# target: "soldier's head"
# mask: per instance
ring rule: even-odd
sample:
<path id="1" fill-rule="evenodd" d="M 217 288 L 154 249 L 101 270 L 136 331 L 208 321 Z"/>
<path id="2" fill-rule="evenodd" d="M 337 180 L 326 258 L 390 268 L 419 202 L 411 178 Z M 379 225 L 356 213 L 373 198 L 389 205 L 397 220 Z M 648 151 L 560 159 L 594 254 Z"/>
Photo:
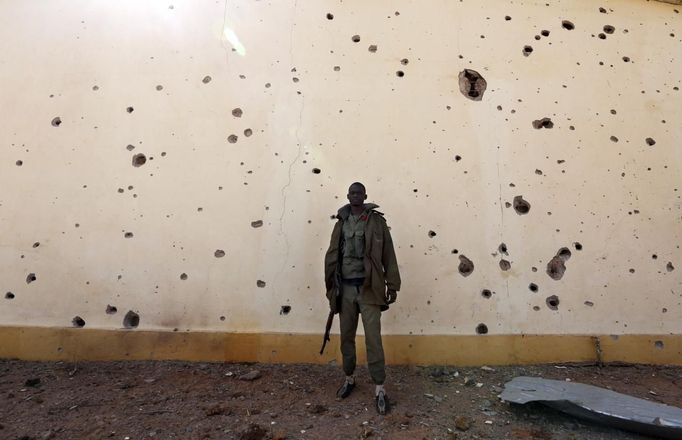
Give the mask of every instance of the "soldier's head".
<path id="1" fill-rule="evenodd" d="M 355 182 L 349 186 L 347 198 L 352 206 L 362 206 L 367 198 L 365 187 L 361 182 Z"/>

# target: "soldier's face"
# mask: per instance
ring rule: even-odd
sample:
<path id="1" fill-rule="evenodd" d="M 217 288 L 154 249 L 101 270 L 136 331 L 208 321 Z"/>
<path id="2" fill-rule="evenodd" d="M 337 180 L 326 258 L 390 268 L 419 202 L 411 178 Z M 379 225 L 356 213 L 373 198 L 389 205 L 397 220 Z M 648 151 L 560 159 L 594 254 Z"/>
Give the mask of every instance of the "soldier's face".
<path id="1" fill-rule="evenodd" d="M 347 197 L 349 201 L 352 206 L 359 206 L 363 204 L 367 197 L 365 191 L 360 185 L 354 185 L 349 188 L 349 191 Z"/>

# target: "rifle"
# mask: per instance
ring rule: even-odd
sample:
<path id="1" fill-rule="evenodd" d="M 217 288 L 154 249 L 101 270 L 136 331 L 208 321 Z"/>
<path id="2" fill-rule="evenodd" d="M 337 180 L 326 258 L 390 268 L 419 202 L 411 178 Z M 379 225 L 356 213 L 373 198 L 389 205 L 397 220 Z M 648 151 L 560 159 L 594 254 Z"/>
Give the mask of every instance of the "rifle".
<path id="1" fill-rule="evenodd" d="M 327 341 L 330 341 L 330 331 L 332 326 L 334 315 L 334 311 L 330 311 L 327 320 L 326 325 L 325 332 L 322 345 L 320 352 L 320 355 L 322 355 L 326 345 Z"/>

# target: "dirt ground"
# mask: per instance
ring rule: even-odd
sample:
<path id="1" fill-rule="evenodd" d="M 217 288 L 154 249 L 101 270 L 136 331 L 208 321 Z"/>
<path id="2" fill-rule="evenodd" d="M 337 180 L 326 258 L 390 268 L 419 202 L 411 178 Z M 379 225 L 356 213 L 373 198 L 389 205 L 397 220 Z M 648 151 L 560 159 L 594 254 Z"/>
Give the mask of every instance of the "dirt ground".
<path id="1" fill-rule="evenodd" d="M 113 362 L 47 363 L 0 360 L 0 439 L 141 439 L 145 438 L 220 439 L 336 439 L 369 438 L 406 439 L 641 439 L 645 437 L 578 420 L 538 404 L 511 406 L 497 397 L 506 382 L 519 374 L 588 383 L 661 403 L 682 406 L 682 368 L 632 365 L 603 367 L 571 365 L 477 368 L 388 366 L 387 390 L 392 404 L 392 411 L 386 416 L 377 415 L 373 405 L 373 388 L 365 367 L 356 372 L 356 389 L 345 401 L 337 401 L 334 396 L 343 376 L 338 366 L 238 364 L 170 362 Z"/>

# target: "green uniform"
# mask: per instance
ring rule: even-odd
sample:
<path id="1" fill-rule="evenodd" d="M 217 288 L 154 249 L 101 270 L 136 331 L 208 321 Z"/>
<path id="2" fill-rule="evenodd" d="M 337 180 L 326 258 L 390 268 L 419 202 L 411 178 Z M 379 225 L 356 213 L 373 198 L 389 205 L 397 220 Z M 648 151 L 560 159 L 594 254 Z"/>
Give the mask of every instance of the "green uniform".
<path id="1" fill-rule="evenodd" d="M 381 312 L 388 309 L 385 296 L 387 288 L 398 291 L 401 283 L 391 236 L 382 214 L 373 209 L 379 206 L 372 204 L 365 204 L 364 212 L 359 215 L 352 215 L 348 204 L 340 209 L 337 215 L 338 221 L 333 231 L 330 246 L 325 257 L 325 276 L 327 288 L 327 297 L 333 302 L 337 291 L 341 296 L 340 309 L 341 350 L 343 358 L 343 369 L 347 376 L 353 375 L 356 365 L 356 348 L 355 339 L 358 322 L 361 315 L 364 328 L 368 367 L 373 382 L 379 386 L 385 382 L 385 367 L 384 354 L 381 336 Z M 341 286 L 336 285 L 337 274 L 341 280 Z"/>

